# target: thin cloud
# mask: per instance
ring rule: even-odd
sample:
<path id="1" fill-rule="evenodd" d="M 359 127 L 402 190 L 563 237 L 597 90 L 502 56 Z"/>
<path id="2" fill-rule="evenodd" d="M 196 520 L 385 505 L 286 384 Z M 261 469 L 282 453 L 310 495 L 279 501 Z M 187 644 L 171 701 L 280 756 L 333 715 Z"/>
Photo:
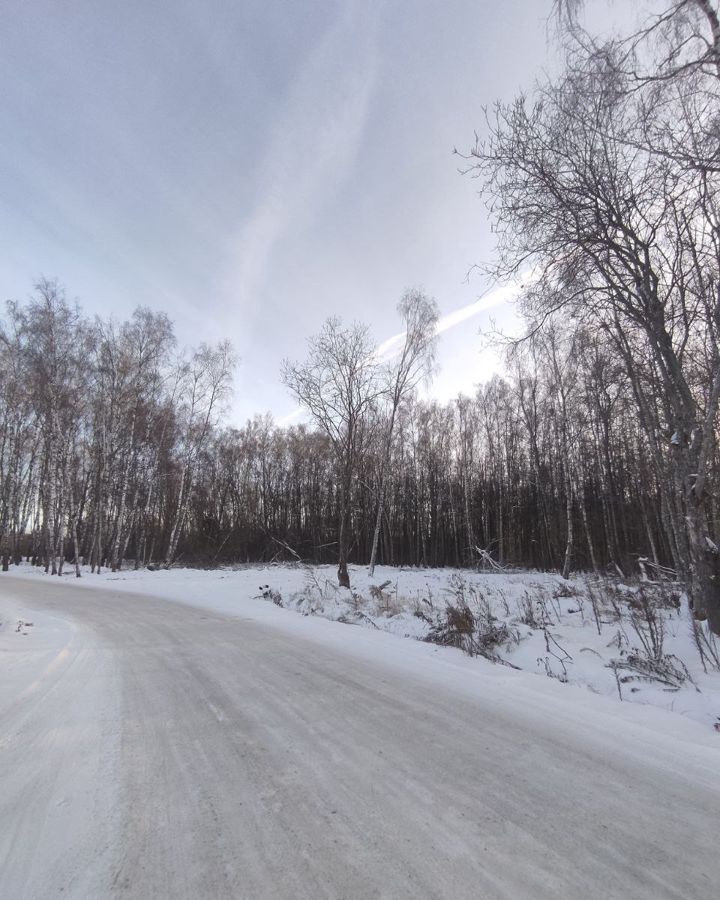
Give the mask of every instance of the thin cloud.
<path id="1" fill-rule="evenodd" d="M 352 170 L 364 131 L 377 74 L 375 27 L 367 4 L 350 2 L 338 19 L 310 51 L 290 90 L 285 110 L 272 130 L 266 147 L 260 179 L 261 187 L 254 209 L 244 223 L 231 251 L 230 289 L 243 300 L 254 300 L 264 281 L 278 243 L 292 230 L 302 226 L 338 189 Z"/>
<path id="2" fill-rule="evenodd" d="M 440 318 L 436 328 L 436 333 L 441 334 L 484 311 L 502 304 L 512 299 L 520 289 L 517 284 L 512 283 L 492 290 L 475 301 Z M 405 335 L 405 330 L 381 342 L 374 354 L 379 359 L 390 359 L 400 351 Z"/>

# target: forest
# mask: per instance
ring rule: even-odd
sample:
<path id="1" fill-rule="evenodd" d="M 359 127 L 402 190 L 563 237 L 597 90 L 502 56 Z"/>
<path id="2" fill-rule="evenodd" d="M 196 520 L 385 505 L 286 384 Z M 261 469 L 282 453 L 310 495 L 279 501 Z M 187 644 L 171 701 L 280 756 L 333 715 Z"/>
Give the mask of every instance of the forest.
<path id="1" fill-rule="evenodd" d="M 227 409 L 236 361 L 229 342 L 178 353 L 171 319 L 143 307 L 123 322 L 87 317 L 56 280 L 40 279 L 28 301 L 7 303 L 0 329 L 0 552 L 5 570 L 25 557 L 54 574 L 86 563 L 91 569 L 284 560 L 338 561 L 340 583 L 349 585 L 347 562 L 421 566 L 528 567 L 548 570 L 659 574 L 670 568 L 687 583 L 695 614 L 720 633 L 720 515 L 718 441 L 720 386 L 720 103 L 720 24 L 710 2 L 681 0 L 636 32 L 601 41 L 580 27 L 576 4 L 559 3 L 556 21 L 566 61 L 561 73 L 538 82 L 531 93 L 486 111 L 485 136 L 457 156 L 471 186 L 479 189 L 497 237 L 497 255 L 488 270 L 497 280 L 522 279 L 523 339 L 505 340 L 505 372 L 447 405 L 422 398 L 434 368 L 438 305 L 420 289 L 409 289 L 397 304 L 404 336 L 390 353 L 378 349 L 367 324 L 328 319 L 299 362 L 286 361 L 279 376 L 306 413 L 308 424 L 282 427 L 260 414 L 240 428 L 227 424 Z"/>

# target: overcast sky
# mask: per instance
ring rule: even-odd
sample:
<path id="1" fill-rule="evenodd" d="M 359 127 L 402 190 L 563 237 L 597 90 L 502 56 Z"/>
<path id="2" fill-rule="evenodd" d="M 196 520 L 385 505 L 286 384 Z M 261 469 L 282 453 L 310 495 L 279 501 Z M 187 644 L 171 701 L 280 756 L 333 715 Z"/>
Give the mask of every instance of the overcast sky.
<path id="1" fill-rule="evenodd" d="M 395 305 L 406 286 L 422 287 L 437 298 L 443 316 L 475 302 L 488 286 L 468 269 L 491 258 L 493 242 L 474 181 L 459 174 L 452 147 L 468 150 L 483 121 L 482 106 L 511 96 L 554 58 L 546 22 L 551 0 L 361 0 L 155 0 L 4 0 L 0 51 L 0 243 L 0 292 L 7 298 L 26 298 L 37 275 L 57 276 L 88 313 L 127 315 L 139 304 L 169 312 L 181 345 L 231 338 L 240 357 L 233 420 L 269 410 L 280 420 L 295 407 L 278 378 L 282 358 L 303 358 L 306 340 L 330 314 L 369 323 L 378 343 L 399 331 Z M 443 332 L 436 395 L 446 399 L 486 378 L 492 369 L 477 331 L 495 314 L 508 321 L 508 307 L 487 302 L 484 311 Z"/>

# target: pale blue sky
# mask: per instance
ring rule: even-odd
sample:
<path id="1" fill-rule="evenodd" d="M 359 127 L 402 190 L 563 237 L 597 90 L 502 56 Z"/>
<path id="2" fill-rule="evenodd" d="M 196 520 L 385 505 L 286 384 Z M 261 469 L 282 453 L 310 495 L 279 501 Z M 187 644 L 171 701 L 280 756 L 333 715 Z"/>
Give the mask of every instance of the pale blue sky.
<path id="1" fill-rule="evenodd" d="M 126 315 L 139 303 L 169 312 L 182 344 L 231 338 L 242 359 L 236 378 L 235 421 L 266 409 L 283 418 L 294 406 L 278 379 L 282 357 L 303 357 L 306 340 L 330 314 L 370 323 L 378 342 L 399 331 L 394 306 L 406 286 L 421 286 L 436 297 L 444 315 L 472 302 L 487 288 L 480 279 L 464 280 L 470 265 L 490 258 L 493 241 L 473 181 L 460 175 L 453 147 L 468 148 L 483 121 L 482 106 L 511 96 L 554 58 L 545 23 L 551 0 L 502 3 L 479 0 L 319 0 L 312 2 L 237 0 L 124 0 L 2 0 L 0 130 L 0 294 L 23 299 L 38 275 L 57 276 L 90 313 Z M 444 333 L 437 393 L 447 398 L 488 375 L 477 331 L 491 315 L 488 311 Z"/>

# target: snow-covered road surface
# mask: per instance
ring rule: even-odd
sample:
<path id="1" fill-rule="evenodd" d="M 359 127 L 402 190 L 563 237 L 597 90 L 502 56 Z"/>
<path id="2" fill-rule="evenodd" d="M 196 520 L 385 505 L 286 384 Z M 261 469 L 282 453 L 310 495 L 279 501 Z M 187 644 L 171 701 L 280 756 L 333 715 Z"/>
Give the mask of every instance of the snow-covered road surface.
<path id="1" fill-rule="evenodd" d="M 0 620 L 33 615 L 33 626 L 2 645 L 0 685 L 0 897 L 165 900 L 232 898 L 302 900 L 387 898 L 647 900 L 713 898 L 720 884 L 720 747 L 663 734 L 610 715 L 588 694 L 589 715 L 552 713 L 578 701 L 567 691 L 536 699 L 521 679 L 488 684 L 488 693 L 458 689 L 428 647 L 395 640 L 399 657 L 423 650 L 427 665 L 394 665 L 352 648 L 351 628 L 323 621 L 334 640 L 313 640 L 313 622 L 290 628 L 147 596 L 3 576 L 0 585 Z M 349 652 L 339 649 L 346 634 Z"/>

